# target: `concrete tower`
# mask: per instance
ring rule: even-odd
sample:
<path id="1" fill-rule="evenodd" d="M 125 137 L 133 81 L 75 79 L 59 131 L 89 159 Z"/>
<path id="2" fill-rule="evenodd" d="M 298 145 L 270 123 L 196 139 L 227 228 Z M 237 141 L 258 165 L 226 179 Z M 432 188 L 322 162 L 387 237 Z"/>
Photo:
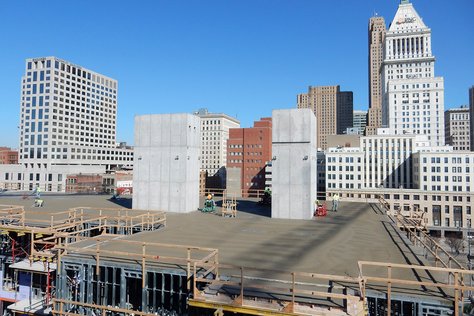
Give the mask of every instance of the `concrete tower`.
<path id="1" fill-rule="evenodd" d="M 314 208 L 314 202 L 316 198 L 317 154 L 316 147 L 317 125 L 316 118 L 309 109 L 293 109 L 289 110 L 274 110 L 272 113 L 272 120 L 273 124 L 272 135 L 272 218 L 295 219 L 312 219 Z"/>
<path id="2" fill-rule="evenodd" d="M 133 182 L 134 187 L 133 194 L 133 208 L 142 209 L 186 213 L 197 210 L 199 206 L 199 170 L 200 164 L 199 157 L 201 145 L 200 140 L 200 117 L 190 114 L 158 114 L 156 115 L 144 115 L 135 117 L 135 156 Z"/>
<path id="3" fill-rule="evenodd" d="M 382 76 L 381 76 L 383 57 L 383 47 L 385 39 L 386 27 L 384 18 L 379 16 L 373 16 L 369 21 L 368 39 L 369 47 L 368 65 L 369 79 L 369 103 L 368 120 L 366 130 L 366 135 L 375 135 L 378 128 L 382 127 Z"/>
<path id="4" fill-rule="evenodd" d="M 401 1 L 395 16 L 385 37 L 383 70 L 382 77 L 383 104 L 382 109 L 382 124 L 390 129 L 390 134 L 423 134 L 427 136 L 432 146 L 439 146 L 444 145 L 444 81 L 442 77 L 435 77 L 434 70 L 435 58 L 432 54 L 431 41 L 431 29 L 427 27 L 412 5 L 409 1 Z"/>

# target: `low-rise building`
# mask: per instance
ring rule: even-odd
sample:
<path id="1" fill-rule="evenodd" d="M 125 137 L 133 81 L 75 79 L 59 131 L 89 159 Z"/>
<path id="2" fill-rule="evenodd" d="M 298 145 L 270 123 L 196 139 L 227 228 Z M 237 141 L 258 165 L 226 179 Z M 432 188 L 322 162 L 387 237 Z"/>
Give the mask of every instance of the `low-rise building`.
<path id="1" fill-rule="evenodd" d="M 0 147 L 0 164 L 18 164 L 18 151 L 16 150 L 14 150 L 8 147 Z"/>
<path id="2" fill-rule="evenodd" d="M 266 181 L 265 170 L 266 162 L 272 159 L 272 118 L 263 118 L 259 121 L 254 122 L 254 126 L 249 128 L 238 128 L 230 129 L 230 136 L 228 141 L 227 158 L 227 164 L 228 168 L 240 168 L 241 172 L 241 186 L 244 195 L 249 193 L 253 190 L 264 190 Z"/>

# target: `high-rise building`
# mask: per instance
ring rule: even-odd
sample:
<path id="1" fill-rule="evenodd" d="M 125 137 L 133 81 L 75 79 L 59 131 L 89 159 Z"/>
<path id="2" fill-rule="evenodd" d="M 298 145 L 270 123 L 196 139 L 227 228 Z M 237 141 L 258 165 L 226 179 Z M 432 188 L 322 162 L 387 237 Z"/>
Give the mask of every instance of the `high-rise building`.
<path id="1" fill-rule="evenodd" d="M 327 135 L 344 134 L 347 128 L 352 126 L 353 120 L 353 93 L 348 91 L 340 91 L 340 86 L 323 86 L 309 87 L 308 92 L 297 96 L 297 108 L 311 108 L 316 117 L 317 123 L 317 148 L 327 149 Z"/>
<path id="2" fill-rule="evenodd" d="M 19 160 L 21 168 L 12 168 L 12 174 L 8 178 L 19 188 L 30 189 L 38 185 L 47 191 L 64 191 L 66 178 L 69 173 L 103 173 L 109 170 L 114 170 L 133 165 L 133 150 L 125 146 L 117 146 L 116 138 L 117 100 L 117 81 L 113 79 L 56 57 L 26 59 L 25 75 L 22 77 L 20 111 Z"/>
<path id="3" fill-rule="evenodd" d="M 352 121 L 352 127 L 358 130 L 363 134 L 367 125 L 367 111 L 355 110 L 354 111 Z"/>
<path id="4" fill-rule="evenodd" d="M 470 150 L 473 151 L 474 151 L 474 86 L 472 86 L 469 90 L 469 102 L 470 122 L 470 136 L 471 134 L 470 141 Z"/>
<path id="5" fill-rule="evenodd" d="M 209 113 L 207 109 L 200 109 L 194 114 L 201 118 L 201 170 L 207 171 L 208 176 L 220 176 L 222 183 L 225 183 L 225 173 L 223 169 L 227 166 L 227 142 L 229 138 L 229 130 L 232 128 L 240 128 L 240 121 L 223 113 Z"/>
<path id="6" fill-rule="evenodd" d="M 271 160 L 272 156 L 272 118 L 262 118 L 258 121 L 254 122 L 254 126 L 250 128 L 236 128 L 230 129 L 229 139 L 227 145 L 227 168 L 240 168 L 241 172 L 241 185 L 244 195 L 250 192 L 248 190 L 261 190 L 265 189 L 265 167 L 267 162 Z"/>
<path id="7" fill-rule="evenodd" d="M 382 78 L 381 74 L 383 58 L 383 47 L 385 39 L 386 26 L 384 18 L 379 16 L 373 16 L 369 21 L 368 39 L 369 49 L 368 63 L 369 79 L 369 102 L 368 119 L 366 131 L 366 135 L 375 135 L 378 127 L 379 129 L 382 125 Z"/>
<path id="8" fill-rule="evenodd" d="M 445 141 L 446 145 L 452 146 L 455 151 L 470 151 L 470 116 L 469 110 L 466 105 L 459 108 L 445 110 Z"/>
<path id="9" fill-rule="evenodd" d="M 382 108 L 383 116 L 383 126 L 390 127 L 390 134 L 423 134 L 427 136 L 432 146 L 442 146 L 444 142 L 444 78 L 436 77 L 434 72 L 435 58 L 432 54 L 431 37 L 431 29 L 427 27 L 412 5 L 408 0 L 402 0 L 399 6 L 395 16 L 385 37 L 383 70 L 382 75 L 383 104 Z"/>

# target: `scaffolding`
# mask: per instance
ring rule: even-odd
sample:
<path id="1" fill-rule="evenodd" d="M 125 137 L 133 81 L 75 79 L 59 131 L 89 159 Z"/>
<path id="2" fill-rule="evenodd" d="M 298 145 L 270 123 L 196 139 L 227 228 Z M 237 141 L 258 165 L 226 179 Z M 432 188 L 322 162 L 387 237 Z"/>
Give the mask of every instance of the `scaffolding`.
<path id="1" fill-rule="evenodd" d="M 56 272 L 61 262 L 61 256 L 65 254 L 68 246 L 87 241 L 93 238 L 116 239 L 142 232 L 156 230 L 166 226 L 166 217 L 164 213 L 138 210 L 78 207 L 62 212 L 55 212 L 37 211 L 26 216 L 23 206 L 8 206 L 2 205 L 0 209 L 0 232 L 2 256 L 2 291 L 6 282 L 11 282 L 9 287 L 14 293 L 13 304 L 7 308 L 14 314 L 49 314 L 53 312 L 52 298 L 56 296 Z M 3 275 L 6 270 L 13 274 L 13 278 Z M 29 293 L 20 290 L 25 287 L 29 289 Z"/>
<path id="2" fill-rule="evenodd" d="M 2 243 L 3 264 L 8 265 L 9 275 L 4 275 L 2 289 L 6 283 L 15 295 L 8 310 L 14 314 L 56 315 L 60 316 L 81 315 L 157 315 L 165 311 L 207 313 L 222 315 L 227 312 L 254 315 L 339 315 L 392 314 L 401 308 L 397 294 L 401 291 L 422 301 L 431 298 L 442 300 L 456 315 L 460 315 L 464 300 L 474 288 L 465 280 L 472 280 L 474 273 L 466 269 L 439 245 L 433 247 L 426 229 L 422 215 L 398 213 L 389 217 L 414 245 L 424 247 L 435 259 L 435 266 L 358 261 L 359 274 L 355 277 L 325 274 L 268 270 L 230 265 L 220 263 L 218 249 L 155 242 L 147 232 L 166 227 L 165 213 L 136 210 L 80 207 L 60 212 L 37 211 L 27 215 L 21 206 L 0 206 L 0 236 Z M 375 305 L 369 302 L 375 293 L 383 298 Z M 17 290 L 21 286 L 28 287 L 28 293 Z"/>

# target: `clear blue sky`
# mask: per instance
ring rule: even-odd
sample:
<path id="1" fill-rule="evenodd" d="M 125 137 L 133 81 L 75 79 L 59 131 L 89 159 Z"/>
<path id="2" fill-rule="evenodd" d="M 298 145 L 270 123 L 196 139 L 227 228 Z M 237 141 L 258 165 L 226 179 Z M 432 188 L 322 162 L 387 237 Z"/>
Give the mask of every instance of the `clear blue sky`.
<path id="1" fill-rule="evenodd" d="M 355 109 L 366 109 L 368 105 L 367 42 L 368 19 L 376 12 L 390 23 L 398 6 L 398 0 L 238 0 L 179 0 L 159 1 L 63 0 L 33 1 L 0 1 L 1 68 L 0 73 L 0 145 L 18 146 L 17 128 L 19 121 L 20 83 L 26 57 L 56 56 L 119 80 L 118 139 L 133 143 L 133 119 L 135 114 L 191 112 L 201 107 L 239 117 L 242 127 L 251 126 L 254 120 L 271 115 L 271 109 L 295 108 L 296 94 L 307 91 L 307 86 L 340 84 L 343 90 L 353 91 Z M 474 0 L 443 1 L 439 0 L 413 0 L 414 6 L 432 31 L 433 52 L 437 59 L 435 74 L 445 78 L 445 109 L 468 103 L 468 88 L 474 84 Z"/>

